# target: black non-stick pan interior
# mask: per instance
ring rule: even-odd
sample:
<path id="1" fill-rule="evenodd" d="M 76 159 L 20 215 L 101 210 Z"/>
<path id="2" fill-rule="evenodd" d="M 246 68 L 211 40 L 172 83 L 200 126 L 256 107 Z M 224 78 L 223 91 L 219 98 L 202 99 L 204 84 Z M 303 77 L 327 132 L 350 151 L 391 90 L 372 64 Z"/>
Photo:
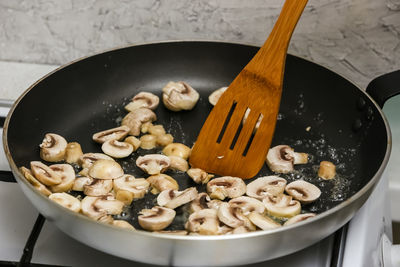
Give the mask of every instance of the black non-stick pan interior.
<path id="1" fill-rule="evenodd" d="M 30 161 L 39 159 L 39 146 L 46 132 L 54 132 L 63 136 L 70 142 L 75 141 L 80 143 L 84 152 L 101 152 L 100 145 L 92 141 L 92 133 L 118 126 L 126 112 L 123 108 L 138 91 L 150 91 L 161 97 L 161 89 L 169 81 L 186 81 L 200 93 L 201 97 L 193 111 L 175 112 L 167 110 L 161 103 L 156 112 L 158 119 L 156 123 L 163 124 L 167 131 L 172 134 L 177 142 L 192 146 L 203 123 L 212 107 L 208 101 L 208 96 L 212 91 L 229 84 L 257 51 L 257 47 L 224 43 L 202 42 L 172 42 L 129 47 L 115 50 L 93 56 L 66 66 L 45 78 L 31 88 L 16 106 L 9 123 L 7 139 L 12 157 L 17 166 L 29 166 Z M 295 166 L 295 173 L 281 175 L 289 181 L 302 178 L 315 184 L 323 191 L 319 200 L 303 207 L 303 211 L 322 212 L 335 206 L 348 198 L 361 189 L 375 174 L 382 162 L 386 151 L 387 137 L 385 125 L 376 107 L 357 87 L 337 74 L 318 65 L 297 57 L 289 55 L 287 59 L 281 107 L 273 144 L 289 144 L 296 151 L 310 153 L 310 160 L 308 164 Z M 148 151 L 140 150 L 129 157 L 119 161 L 126 172 L 137 177 L 147 176 L 135 166 L 136 156 L 151 153 L 159 153 L 161 148 Z M 327 181 L 317 178 L 317 168 L 321 160 L 329 160 L 337 165 L 338 178 Z M 134 215 L 140 209 L 153 207 L 155 196 L 149 193 L 145 199 L 135 201 L 123 218 L 129 220 L 138 228 Z M 179 183 L 181 189 L 196 185 L 183 173 L 168 171 Z M 179 215 L 170 229 L 182 228 L 183 220 Z M 265 166 L 256 177 L 271 175 L 271 171 Z M 204 187 L 198 186 L 203 192 Z"/>

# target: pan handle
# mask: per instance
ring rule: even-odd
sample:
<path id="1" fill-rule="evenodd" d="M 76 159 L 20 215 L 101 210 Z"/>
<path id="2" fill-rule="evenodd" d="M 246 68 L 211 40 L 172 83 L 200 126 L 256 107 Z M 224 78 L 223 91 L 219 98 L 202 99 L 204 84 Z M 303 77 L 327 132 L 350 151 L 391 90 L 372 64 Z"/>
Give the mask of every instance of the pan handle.
<path id="1" fill-rule="evenodd" d="M 381 108 L 383 107 L 385 102 L 390 98 L 400 94 L 400 69 L 395 71 L 391 72 L 378 77 L 371 81 L 367 86 L 366 91 L 376 102 Z"/>

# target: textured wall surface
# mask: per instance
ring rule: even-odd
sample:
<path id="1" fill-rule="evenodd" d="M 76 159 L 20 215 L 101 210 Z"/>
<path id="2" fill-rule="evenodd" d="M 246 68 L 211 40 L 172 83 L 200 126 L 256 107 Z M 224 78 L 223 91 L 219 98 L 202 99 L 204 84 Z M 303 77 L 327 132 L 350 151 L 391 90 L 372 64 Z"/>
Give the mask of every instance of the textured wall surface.
<path id="1" fill-rule="evenodd" d="M 122 45 L 160 40 L 185 39 L 220 40 L 262 45 L 271 29 L 280 11 L 283 0 L 127 0 L 0 0 L 0 60 L 55 64 L 63 64 L 77 58 Z M 310 0 L 295 32 L 289 49 L 290 53 L 304 57 L 327 66 L 351 79 L 359 85 L 365 86 L 374 76 L 400 68 L 400 0 Z"/>

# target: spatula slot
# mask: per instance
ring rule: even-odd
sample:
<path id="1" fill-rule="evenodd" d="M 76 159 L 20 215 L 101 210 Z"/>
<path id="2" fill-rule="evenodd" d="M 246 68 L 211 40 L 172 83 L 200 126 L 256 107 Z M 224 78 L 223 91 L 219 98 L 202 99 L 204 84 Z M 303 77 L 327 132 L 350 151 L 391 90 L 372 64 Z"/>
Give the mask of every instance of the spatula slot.
<path id="1" fill-rule="evenodd" d="M 235 101 L 233 101 L 232 105 L 223 125 L 219 135 L 217 139 L 217 143 L 220 144 L 225 132 L 228 125 L 235 109 L 237 104 L 237 102 Z"/>
<path id="2" fill-rule="evenodd" d="M 249 139 L 243 152 L 242 156 L 246 156 L 249 149 L 256 134 L 258 129 L 261 124 L 262 121 L 264 116 L 260 113 L 256 123 L 253 129 L 252 134 Z"/>
<path id="3" fill-rule="evenodd" d="M 233 150 L 240 134 L 242 130 L 248 116 L 251 110 L 248 108 L 247 108 L 241 120 L 241 124 L 239 126 L 237 130 L 230 146 L 230 150 Z"/>

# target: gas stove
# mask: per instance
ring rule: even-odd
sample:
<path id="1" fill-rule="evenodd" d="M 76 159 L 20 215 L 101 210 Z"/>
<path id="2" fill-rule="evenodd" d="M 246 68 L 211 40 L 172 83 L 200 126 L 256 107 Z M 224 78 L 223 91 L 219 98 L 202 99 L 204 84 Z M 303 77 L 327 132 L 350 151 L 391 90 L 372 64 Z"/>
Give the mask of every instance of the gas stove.
<path id="1" fill-rule="evenodd" d="M 0 266 L 124 266 L 153 266 L 146 264 L 130 261 L 106 254 L 85 245 L 73 239 L 62 232 L 54 225 L 39 214 L 26 198 L 16 183 L 11 173 L 1 144 L 0 153 L 0 223 Z M 361 266 L 394 266 L 394 251 L 399 248 L 391 245 L 391 224 L 390 203 L 388 191 L 388 171 L 386 171 L 376 188 L 368 200 L 349 223 L 327 238 L 307 248 L 290 255 L 266 262 L 247 265 L 252 267 L 263 266 L 301 266 L 342 266 L 346 267 Z M 55 67 L 39 65 L 37 77 L 32 78 L 24 84 L 20 82 L 12 93 L 16 95 L 16 91 L 26 88 L 37 79 Z M 7 101 L 0 101 L 0 117 L 4 117 L 12 100 Z M 0 80 L 4 84 L 11 86 L 9 81 L 3 79 L 12 79 L 12 76 L 0 75 Z M 23 65 L 18 66 L 19 73 L 12 72 L 15 77 L 25 77 L 20 73 L 26 70 Z M 0 69 L 4 67 L 6 63 L 0 63 Z M 28 68 L 33 69 L 30 63 Z M 0 119 L 1 124 L 5 119 Z M 10 99 L 16 99 L 12 95 Z"/>

